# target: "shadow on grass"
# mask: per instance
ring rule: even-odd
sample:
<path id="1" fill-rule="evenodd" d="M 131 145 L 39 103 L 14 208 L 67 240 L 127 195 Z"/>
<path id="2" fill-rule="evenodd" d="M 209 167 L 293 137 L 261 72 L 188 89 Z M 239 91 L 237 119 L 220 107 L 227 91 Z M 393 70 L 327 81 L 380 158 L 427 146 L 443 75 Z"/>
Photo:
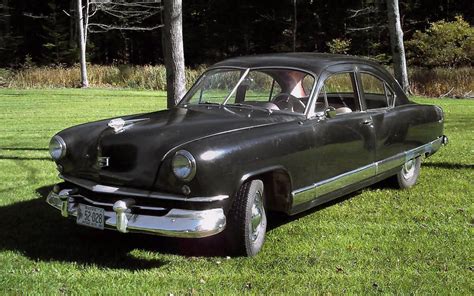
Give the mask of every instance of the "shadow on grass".
<path id="1" fill-rule="evenodd" d="M 399 190 L 396 183 L 393 179 L 389 178 L 388 179 L 382 180 L 376 183 L 342 196 L 300 213 L 293 216 L 289 216 L 282 213 L 270 213 L 268 223 L 268 231 L 277 228 L 282 225 L 286 224 L 317 212 L 336 205 L 353 198 L 357 198 L 361 194 L 364 189 L 374 190 L 381 189 L 386 189 Z"/>
<path id="2" fill-rule="evenodd" d="M 426 162 L 428 163 L 423 163 L 423 165 L 421 166 L 429 167 L 447 169 L 474 169 L 474 164 L 459 164 L 455 163 L 439 162 Z"/>
<path id="3" fill-rule="evenodd" d="M 50 149 L 46 148 L 42 148 L 26 147 L 0 147 L 0 150 L 18 151 L 47 151 Z"/>
<path id="4" fill-rule="evenodd" d="M 0 160 L 51 160 L 51 158 L 49 157 L 26 157 L 14 156 L 10 156 L 0 155 Z"/>
<path id="5" fill-rule="evenodd" d="M 73 220 L 68 220 L 61 217 L 59 212 L 46 204 L 45 198 L 53 186 L 47 186 L 36 189 L 41 198 L 31 200 L 0 207 L 0 216 L 2 220 L 2 229 L 0 233 L 0 250 L 6 250 L 17 251 L 34 260 L 74 262 L 86 265 L 94 265 L 106 268 L 134 270 L 157 268 L 167 264 L 167 260 L 157 259 L 149 259 L 139 258 L 130 253 L 134 249 L 167 254 L 177 254 L 189 256 L 225 256 L 225 249 L 219 246 L 217 238 L 185 239 L 169 238 L 138 234 L 123 234 L 106 230 L 102 231 L 84 227 L 77 226 Z"/>
<path id="6" fill-rule="evenodd" d="M 40 194 L 41 198 L 17 203 L 0 208 L 0 216 L 3 222 L 2 229 L 0 233 L 0 250 L 6 250 L 17 251 L 34 260 L 74 262 L 86 265 L 94 265 L 106 268 L 132 270 L 139 270 L 162 267 L 170 262 L 160 259 L 149 259 L 139 258 L 130 253 L 134 250 L 142 250 L 167 254 L 174 254 L 188 256 L 200 256 L 209 257 L 230 255 L 231 251 L 225 248 L 222 234 L 208 238 L 190 239 L 171 238 L 139 234 L 124 234 L 106 230 L 102 231 L 76 225 L 74 220 L 68 220 L 61 217 L 59 212 L 46 204 L 45 199 L 53 186 L 45 186 L 35 190 Z M 357 196 L 362 192 L 357 191 L 294 216 L 275 213 L 269 213 L 268 231 L 339 203 Z M 370 188 L 387 188 L 386 183 L 377 183 Z"/>
<path id="7" fill-rule="evenodd" d="M 330 201 L 315 207 L 298 214 L 291 216 L 289 216 L 283 213 L 278 213 L 274 212 L 269 214 L 268 223 L 268 227 L 267 231 L 270 231 L 283 225 L 300 219 L 306 216 L 310 215 L 314 213 L 343 202 L 357 196 L 361 194 L 362 190 L 359 190 L 343 196 Z M 383 188 L 387 188 L 387 186 L 381 185 L 376 185 Z M 375 185 L 372 185 L 370 188 Z"/>

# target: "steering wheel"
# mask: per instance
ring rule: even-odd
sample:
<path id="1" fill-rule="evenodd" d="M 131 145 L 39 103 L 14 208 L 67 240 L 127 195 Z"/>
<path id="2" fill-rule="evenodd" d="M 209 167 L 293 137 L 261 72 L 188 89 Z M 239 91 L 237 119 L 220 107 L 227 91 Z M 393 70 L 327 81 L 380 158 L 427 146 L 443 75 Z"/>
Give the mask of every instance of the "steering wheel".
<path id="1" fill-rule="evenodd" d="M 304 113 L 306 107 L 304 103 L 299 100 L 299 99 L 292 95 L 287 93 L 281 93 L 279 94 L 272 99 L 273 103 L 277 105 L 281 110 L 285 110 L 293 112 L 302 113 Z"/>

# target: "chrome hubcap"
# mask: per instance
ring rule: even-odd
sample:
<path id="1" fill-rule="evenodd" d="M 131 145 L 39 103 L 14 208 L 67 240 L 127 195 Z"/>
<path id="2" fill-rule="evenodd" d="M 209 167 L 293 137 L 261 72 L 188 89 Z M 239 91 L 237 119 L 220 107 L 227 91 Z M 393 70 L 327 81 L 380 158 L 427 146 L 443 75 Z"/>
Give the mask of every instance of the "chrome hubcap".
<path id="1" fill-rule="evenodd" d="M 265 215 L 264 210 L 262 196 L 260 192 L 257 192 L 251 210 L 251 229 L 250 238 L 252 242 L 256 241 L 259 236 L 261 231 L 262 225 L 263 216 Z"/>
<path id="2" fill-rule="evenodd" d="M 402 169 L 402 174 L 405 179 L 409 179 L 413 177 L 415 172 L 415 161 L 413 158 L 405 163 Z"/>

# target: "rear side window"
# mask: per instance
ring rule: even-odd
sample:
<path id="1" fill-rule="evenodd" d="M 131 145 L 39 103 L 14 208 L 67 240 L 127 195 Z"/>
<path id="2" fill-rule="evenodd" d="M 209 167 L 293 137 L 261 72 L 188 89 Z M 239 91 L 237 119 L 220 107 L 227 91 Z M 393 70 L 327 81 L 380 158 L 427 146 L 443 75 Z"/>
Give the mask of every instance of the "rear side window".
<path id="1" fill-rule="evenodd" d="M 356 111 L 360 111 L 360 107 L 356 90 L 354 87 L 353 73 L 347 72 L 345 73 L 340 73 L 332 75 L 327 78 L 321 91 L 316 106 L 316 112 L 320 112 L 322 108 L 328 106 L 335 108 L 338 114 L 349 113 Z"/>
<path id="2" fill-rule="evenodd" d="M 361 81 L 361 85 L 364 96 L 367 109 L 373 109 L 386 108 L 390 106 L 393 106 L 394 96 L 392 92 L 384 81 L 377 77 L 368 73 L 360 73 Z"/>

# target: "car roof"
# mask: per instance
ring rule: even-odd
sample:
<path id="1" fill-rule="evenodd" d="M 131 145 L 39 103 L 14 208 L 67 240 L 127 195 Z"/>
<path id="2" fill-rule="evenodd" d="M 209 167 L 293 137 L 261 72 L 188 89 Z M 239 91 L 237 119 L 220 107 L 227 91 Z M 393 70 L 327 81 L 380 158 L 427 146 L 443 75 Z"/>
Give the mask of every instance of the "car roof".
<path id="1" fill-rule="evenodd" d="M 215 64 L 210 68 L 227 67 L 249 68 L 272 67 L 297 68 L 318 75 L 327 67 L 339 64 L 349 64 L 353 63 L 360 64 L 367 64 L 379 68 L 380 66 L 376 63 L 366 58 L 345 55 L 321 53 L 303 52 L 298 52 L 296 53 L 287 53 L 265 54 L 237 57 L 228 59 Z"/>

